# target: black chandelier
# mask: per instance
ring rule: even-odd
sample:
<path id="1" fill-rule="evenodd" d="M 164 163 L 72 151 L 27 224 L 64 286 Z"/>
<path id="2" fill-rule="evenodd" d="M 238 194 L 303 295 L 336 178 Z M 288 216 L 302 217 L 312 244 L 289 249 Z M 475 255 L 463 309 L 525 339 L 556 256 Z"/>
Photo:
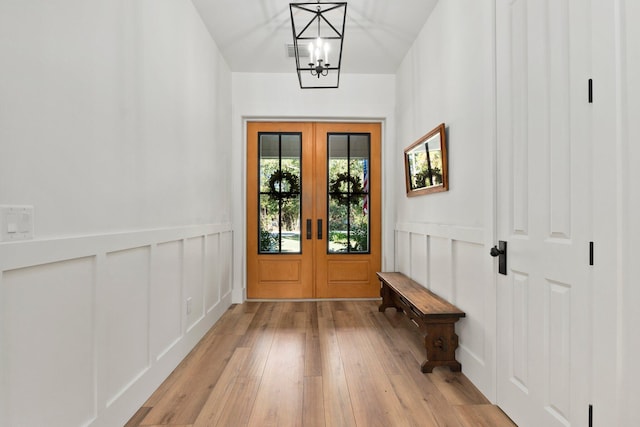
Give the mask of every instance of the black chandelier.
<path id="1" fill-rule="evenodd" d="M 332 2 L 318 3 L 290 3 L 290 7 L 296 65 L 300 88 L 338 88 L 339 82 L 344 31 L 346 16 L 346 2 Z"/>

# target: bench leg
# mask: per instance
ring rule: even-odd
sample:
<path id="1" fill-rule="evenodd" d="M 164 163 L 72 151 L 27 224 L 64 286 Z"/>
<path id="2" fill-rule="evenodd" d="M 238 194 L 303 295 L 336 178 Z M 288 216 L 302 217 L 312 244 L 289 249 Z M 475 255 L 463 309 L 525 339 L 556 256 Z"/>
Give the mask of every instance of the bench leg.
<path id="1" fill-rule="evenodd" d="M 434 367 L 443 366 L 449 367 L 451 371 L 457 372 L 461 371 L 461 364 L 455 360 L 455 351 L 458 346 L 458 336 L 455 334 L 454 323 L 428 323 L 426 326 L 426 334 L 424 338 L 426 357 L 420 368 L 423 373 L 431 373 Z"/>
<path id="2" fill-rule="evenodd" d="M 401 308 L 397 307 L 393 301 L 392 292 L 387 285 L 383 282 L 381 282 L 380 295 L 382 298 L 382 302 L 378 308 L 379 312 L 384 312 L 388 307 L 392 307 L 396 309 L 396 313 L 402 310 Z"/>

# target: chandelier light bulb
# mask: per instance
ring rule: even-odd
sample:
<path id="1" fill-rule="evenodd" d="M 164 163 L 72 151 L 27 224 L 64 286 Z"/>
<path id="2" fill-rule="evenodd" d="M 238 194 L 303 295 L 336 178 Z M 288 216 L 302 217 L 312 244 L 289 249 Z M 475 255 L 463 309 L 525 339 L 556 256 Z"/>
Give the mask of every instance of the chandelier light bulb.
<path id="1" fill-rule="evenodd" d="M 324 46 L 324 59 L 325 65 L 328 65 L 329 61 L 328 60 L 328 55 L 330 47 L 329 43 L 325 43 Z"/>
<path id="2" fill-rule="evenodd" d="M 312 42 L 310 42 L 308 46 L 309 56 L 309 63 L 314 63 L 314 47 Z"/>

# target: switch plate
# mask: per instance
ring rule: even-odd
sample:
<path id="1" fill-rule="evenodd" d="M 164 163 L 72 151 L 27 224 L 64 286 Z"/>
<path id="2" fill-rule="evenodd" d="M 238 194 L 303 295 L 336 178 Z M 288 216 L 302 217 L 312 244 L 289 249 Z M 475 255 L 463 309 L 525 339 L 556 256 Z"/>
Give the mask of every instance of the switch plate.
<path id="1" fill-rule="evenodd" d="M 6 242 L 33 239 L 34 229 L 34 206 L 15 205 L 13 206 L 5 205 L 0 205 L 0 241 Z"/>

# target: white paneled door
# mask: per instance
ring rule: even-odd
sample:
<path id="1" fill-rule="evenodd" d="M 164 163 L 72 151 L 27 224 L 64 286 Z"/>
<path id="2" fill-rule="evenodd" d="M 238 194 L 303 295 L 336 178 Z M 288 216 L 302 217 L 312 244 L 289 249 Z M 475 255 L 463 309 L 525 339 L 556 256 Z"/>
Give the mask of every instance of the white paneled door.
<path id="1" fill-rule="evenodd" d="M 591 370 L 589 333 L 591 316 L 589 250 L 591 223 L 590 202 L 593 161 L 591 157 L 589 86 L 589 2 L 584 0 L 498 0 L 496 14 L 497 34 L 498 158 L 497 238 L 507 242 L 507 275 L 498 274 L 497 383 L 498 404 L 520 427 L 587 426 L 588 422 Z"/>

